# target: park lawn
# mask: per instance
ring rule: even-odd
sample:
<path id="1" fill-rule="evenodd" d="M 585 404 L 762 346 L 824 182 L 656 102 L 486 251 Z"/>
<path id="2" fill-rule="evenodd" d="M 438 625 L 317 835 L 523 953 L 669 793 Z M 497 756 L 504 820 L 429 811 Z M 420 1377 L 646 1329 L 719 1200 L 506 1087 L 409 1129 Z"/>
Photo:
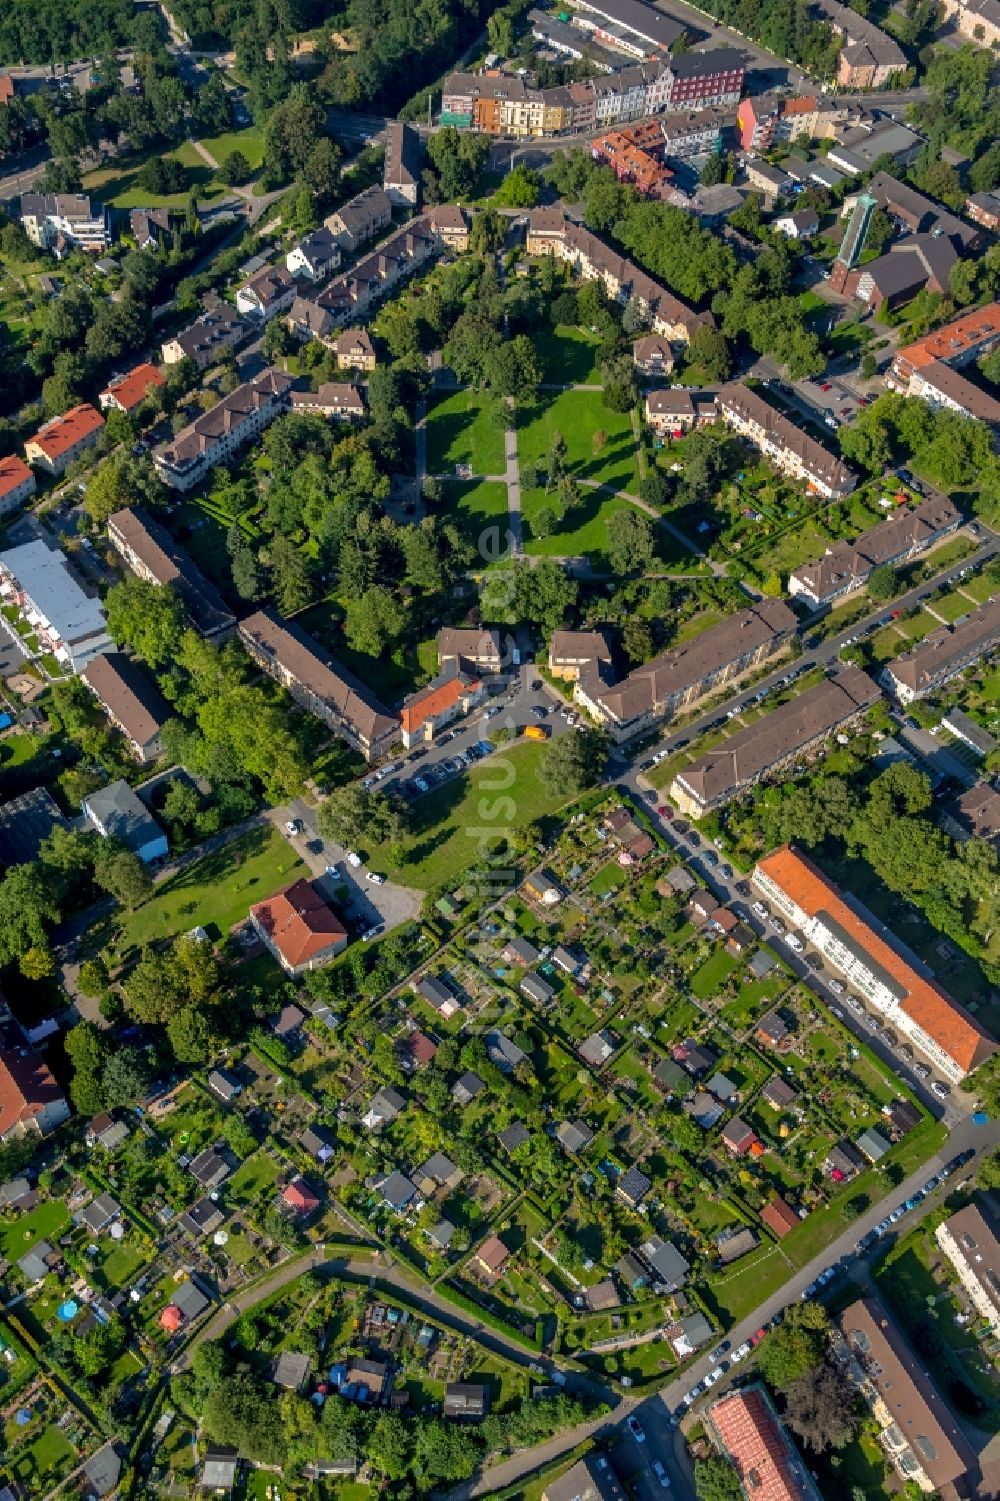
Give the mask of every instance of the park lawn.
<path id="1" fill-rule="evenodd" d="M 630 506 L 628 501 L 592 487 L 584 489 L 581 503 L 560 523 L 552 534 L 543 538 L 534 537 L 532 530 L 532 520 L 545 506 L 559 513 L 558 499 L 541 489 L 522 492 L 522 509 L 525 550 L 528 554 L 555 557 L 589 557 L 596 565 L 606 569 L 610 566 L 607 559 L 607 527 L 611 517 Z"/>
<path id="2" fill-rule="evenodd" d="M 602 391 L 563 391 L 550 400 L 544 392 L 539 406 L 525 409 L 518 417 L 518 454 L 521 464 L 533 463 L 540 473 L 545 470 L 554 434 L 560 432 L 566 443 L 568 469 L 575 479 L 608 485 L 615 490 L 638 491 L 638 473 L 635 441 L 630 414 L 611 411 L 604 404 Z M 606 434 L 606 443 L 595 453 L 593 439 L 598 431 Z"/>
<path id="3" fill-rule="evenodd" d="M 230 132 L 214 137 L 201 138 L 200 143 L 212 156 L 221 165 L 225 157 L 232 152 L 240 151 L 254 170 L 261 168 L 264 157 L 264 147 L 263 132 L 252 127 L 240 131 Z"/>
<path id="4" fill-rule="evenodd" d="M 505 469 L 505 451 L 504 432 L 498 428 L 494 419 L 496 403 L 493 397 L 471 390 L 461 390 L 434 403 L 429 409 L 426 421 L 427 449 L 427 469 L 430 474 L 452 474 L 457 464 L 469 465 L 473 474 L 479 476 L 503 474 Z"/>
<path id="5" fill-rule="evenodd" d="M 449 480 L 444 482 L 442 503 L 433 507 L 432 512 L 437 519 L 453 521 L 464 538 L 476 549 L 477 557 L 472 567 L 480 566 L 480 560 L 489 564 L 506 551 L 508 496 L 506 483 L 496 481 L 459 481 Z"/>
<path id="6" fill-rule="evenodd" d="M 164 206 L 184 209 L 190 191 L 196 188 L 200 200 L 221 196 L 227 190 L 215 180 L 212 170 L 189 142 L 184 142 L 165 156 L 178 161 L 186 170 L 186 186 L 178 193 L 163 195 L 153 194 L 138 185 L 137 178 L 143 164 L 142 158 L 127 164 L 119 163 L 88 173 L 83 180 L 83 190 L 99 195 L 104 202 L 121 209 Z"/>
<path id="7" fill-rule="evenodd" d="M 961 616 L 971 613 L 975 608 L 975 604 L 957 590 L 929 601 L 930 610 L 948 624 L 954 624 Z"/>
<path id="8" fill-rule="evenodd" d="M 13 1223 L 0 1226 L 0 1249 L 4 1258 L 14 1263 L 42 1239 L 57 1240 L 68 1228 L 70 1221 L 69 1215 L 63 1202 L 59 1200 L 46 1200 L 27 1215 L 18 1215 Z"/>
<path id="9" fill-rule="evenodd" d="M 171 938 L 201 925 L 215 942 L 225 937 L 235 924 L 245 918 L 249 907 L 308 873 L 304 862 L 295 856 L 286 840 L 271 825 L 253 828 L 206 855 L 160 885 L 152 898 L 133 912 L 116 916 L 125 933 L 119 948 L 146 944 L 158 939 Z"/>
<path id="10" fill-rule="evenodd" d="M 579 327 L 563 325 L 543 325 L 531 335 L 538 358 L 544 384 L 600 384 L 600 373 L 595 359 L 599 340 L 587 330 Z"/>
<path id="11" fill-rule="evenodd" d="M 539 744 L 522 744 L 510 749 L 504 748 L 472 767 L 462 776 L 430 792 L 414 804 L 414 830 L 399 843 L 405 857 L 401 864 L 389 856 L 397 850 L 388 844 L 370 846 L 365 853 L 372 868 L 385 871 L 405 885 L 424 890 L 453 879 L 471 865 L 492 856 L 498 876 L 508 876 L 509 858 L 506 853 L 509 841 L 530 822 L 545 819 L 570 801 L 565 796 L 548 792 L 537 773 L 547 747 Z"/>
<path id="12" fill-rule="evenodd" d="M 979 604 L 985 603 L 997 593 L 997 585 L 981 574 L 964 580 L 961 587 L 964 594 L 971 596 Z"/>

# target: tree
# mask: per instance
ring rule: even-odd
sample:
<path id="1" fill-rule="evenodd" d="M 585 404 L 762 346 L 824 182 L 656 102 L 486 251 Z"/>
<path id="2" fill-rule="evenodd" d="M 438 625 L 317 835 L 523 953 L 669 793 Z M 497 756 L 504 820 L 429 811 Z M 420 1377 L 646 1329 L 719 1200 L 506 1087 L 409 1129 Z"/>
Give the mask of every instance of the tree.
<path id="1" fill-rule="evenodd" d="M 110 1049 L 107 1035 L 90 1022 L 82 1022 L 67 1032 L 64 1041 L 64 1051 L 73 1070 L 70 1085 L 70 1095 L 75 1108 L 82 1115 L 92 1115 L 104 1108 L 104 1093 L 102 1083 L 102 1074 Z"/>
<path id="2" fill-rule="evenodd" d="M 644 571 L 654 556 L 654 535 L 650 519 L 631 505 L 612 514 L 607 524 L 608 555 L 614 572 L 618 575 Z"/>
<path id="3" fill-rule="evenodd" d="M 219 175 L 224 184 L 231 187 L 242 185 L 250 179 L 253 170 L 247 158 L 242 151 L 235 149 L 225 155 L 219 164 Z"/>
<path id="4" fill-rule="evenodd" d="M 720 1456 L 712 1456 L 694 1463 L 694 1484 L 699 1501 L 743 1501 L 744 1493 L 738 1471 L 729 1460 Z"/>
<path id="5" fill-rule="evenodd" d="M 548 506 L 542 506 L 535 514 L 531 522 L 531 530 L 532 536 L 538 539 L 544 539 L 554 534 L 558 530 L 559 517 L 554 509 Z"/>
<path id="6" fill-rule="evenodd" d="M 61 914 L 50 875 L 40 863 L 34 862 L 12 866 L 0 881 L 0 966 L 19 960 L 32 948 L 47 948 L 47 927 L 58 922 Z"/>
<path id="7" fill-rule="evenodd" d="M 725 182 L 728 166 L 728 158 L 724 153 L 712 152 L 706 161 L 701 171 L 699 178 L 700 184 L 704 186 L 713 186 Z"/>
<path id="8" fill-rule="evenodd" d="M 819 1453 L 828 1448 L 841 1448 L 850 1440 L 858 1424 L 853 1390 L 843 1371 L 830 1360 L 826 1359 L 790 1384 L 784 1392 L 785 1409 L 784 1420 L 814 1452 Z"/>
<path id="9" fill-rule="evenodd" d="M 392 1412 L 383 1412 L 377 1418 L 371 1432 L 368 1445 L 368 1458 L 373 1467 L 390 1481 L 402 1479 L 408 1471 L 410 1462 L 410 1436 L 399 1414 Z"/>
<path id="10" fill-rule="evenodd" d="M 826 1334 L 829 1321 L 824 1309 L 819 1304 L 805 1303 L 789 1307 L 781 1325 L 770 1333 L 758 1350 L 758 1368 L 772 1389 L 784 1392 L 795 1382 L 819 1365 L 823 1358 L 826 1347 Z"/>
<path id="11" fill-rule="evenodd" d="M 406 829 L 403 806 L 383 792 L 366 789 L 358 782 L 352 782 L 334 791 L 319 807 L 317 821 L 321 834 L 341 844 L 351 846 L 357 843 L 371 845 L 398 839 Z"/>
<path id="12" fill-rule="evenodd" d="M 121 903 L 131 909 L 139 905 L 148 898 L 153 888 L 152 876 L 147 866 L 138 855 L 126 848 L 109 849 L 105 846 L 95 864 L 94 877 L 97 884 Z"/>
<path id="13" fill-rule="evenodd" d="M 118 644 L 127 643 L 155 669 L 175 659 L 186 624 L 185 608 L 170 584 L 159 586 L 130 575 L 111 588 L 105 601 L 109 633 Z"/>
<path id="14" fill-rule="evenodd" d="M 282 534 L 276 534 L 271 540 L 269 546 L 269 560 L 276 603 L 281 613 L 285 615 L 293 614 L 313 601 L 314 591 L 308 559 L 303 551 Z"/>
<path id="15" fill-rule="evenodd" d="M 600 782 L 608 759 L 608 740 L 602 732 L 588 729 L 573 729 L 555 738 L 547 745 L 539 767 L 539 775 L 549 793 L 567 798 Z"/>
<path id="16" fill-rule="evenodd" d="M 889 601 L 897 591 L 897 580 L 895 570 L 889 565 L 881 565 L 874 568 L 868 578 L 867 585 L 868 592 L 872 599 L 881 602 Z"/>
<path id="17" fill-rule="evenodd" d="M 102 1076 L 102 1090 L 106 1109 L 135 1105 L 148 1091 L 151 1075 L 145 1051 L 136 1047 L 123 1047 L 112 1052 L 105 1063 Z"/>
<path id="18" fill-rule="evenodd" d="M 82 994 L 91 998 L 100 997 L 107 987 L 109 979 L 107 965 L 98 957 L 86 960 L 80 965 L 77 978 L 77 986 Z"/>
<path id="19" fill-rule="evenodd" d="M 705 380 L 710 383 L 727 381 L 732 373 L 732 360 L 728 344 L 724 336 L 718 329 L 702 324 L 697 327 L 689 342 L 687 350 L 687 364 L 698 368 L 703 374 Z"/>
<path id="20" fill-rule="evenodd" d="M 495 195 L 495 202 L 511 208 L 531 208 L 537 203 L 541 185 L 538 173 L 523 165 L 518 165 L 509 172 Z"/>
<path id="21" fill-rule="evenodd" d="M 19 959 L 19 969 L 26 979 L 33 981 L 39 981 L 52 978 L 56 970 L 56 959 L 48 943 L 32 945 Z"/>
<path id="22" fill-rule="evenodd" d="M 398 640 L 406 628 L 406 612 L 400 600 L 387 587 L 375 585 L 365 590 L 358 598 L 348 601 L 345 625 L 345 636 L 353 649 L 375 657 L 380 657 L 390 644 Z"/>

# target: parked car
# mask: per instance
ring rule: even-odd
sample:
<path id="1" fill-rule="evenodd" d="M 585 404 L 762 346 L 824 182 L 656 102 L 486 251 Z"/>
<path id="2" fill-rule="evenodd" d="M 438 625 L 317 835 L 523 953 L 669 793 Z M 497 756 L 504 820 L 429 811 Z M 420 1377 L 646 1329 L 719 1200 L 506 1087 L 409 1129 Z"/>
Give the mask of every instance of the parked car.
<path id="1" fill-rule="evenodd" d="M 661 1460 L 657 1459 L 653 1461 L 652 1469 L 662 1489 L 669 1489 L 671 1483 Z"/>
<path id="2" fill-rule="evenodd" d="M 794 934 L 788 934 L 786 940 L 788 947 L 795 952 L 800 953 L 804 951 L 804 945 L 800 939 Z"/>
<path id="3" fill-rule="evenodd" d="M 934 1080 L 930 1086 L 933 1094 L 942 1099 L 947 1098 L 951 1092 L 950 1086 L 942 1081 Z"/>
<path id="4" fill-rule="evenodd" d="M 363 863 L 360 856 L 356 852 L 348 851 L 346 857 L 348 864 L 355 868 L 360 868 Z"/>
<path id="5" fill-rule="evenodd" d="M 752 1346 L 750 1341 L 745 1341 L 732 1352 L 731 1361 L 733 1365 L 740 1363 L 750 1352 Z"/>
<path id="6" fill-rule="evenodd" d="M 385 880 L 384 875 L 370 871 L 366 873 L 365 878 L 368 882 L 379 885 L 384 884 Z"/>
<path id="7" fill-rule="evenodd" d="M 839 995 L 844 993 L 844 986 L 842 982 L 834 977 L 831 977 L 828 981 L 829 988 L 836 994 Z"/>
<path id="8" fill-rule="evenodd" d="M 287 821 L 284 826 L 286 833 L 290 836 L 296 836 L 301 834 L 304 829 L 303 821 L 299 819 L 292 819 Z"/>
<path id="9" fill-rule="evenodd" d="M 636 1418 L 630 1414 L 627 1419 L 627 1425 L 632 1436 L 635 1441 L 640 1444 L 645 1442 L 646 1435 L 642 1427 Z"/>
<path id="10" fill-rule="evenodd" d="M 713 1364 L 718 1362 L 729 1348 L 730 1341 L 726 1340 L 722 1340 L 715 1348 L 708 1357 Z"/>
<path id="11" fill-rule="evenodd" d="M 929 1077 L 929 1069 L 925 1066 L 919 1063 L 915 1063 L 913 1066 L 913 1072 L 918 1078 L 925 1079 Z"/>
<path id="12" fill-rule="evenodd" d="M 758 900 L 752 904 L 752 909 L 755 914 L 762 919 L 768 918 L 768 910 L 764 903 Z"/>

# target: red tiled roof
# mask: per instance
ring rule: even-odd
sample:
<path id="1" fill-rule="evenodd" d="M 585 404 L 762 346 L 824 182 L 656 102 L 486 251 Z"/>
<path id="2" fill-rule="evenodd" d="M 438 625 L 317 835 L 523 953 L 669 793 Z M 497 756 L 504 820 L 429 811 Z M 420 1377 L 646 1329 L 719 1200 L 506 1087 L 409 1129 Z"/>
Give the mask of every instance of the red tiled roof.
<path id="1" fill-rule="evenodd" d="M 113 395 L 116 401 L 126 412 L 130 412 L 142 402 L 151 389 L 164 386 L 164 377 L 157 367 L 148 362 L 137 366 L 119 379 L 110 383 L 100 394 L 101 398 Z"/>
<path id="2" fill-rule="evenodd" d="M 800 1223 L 798 1216 L 784 1200 L 780 1195 L 775 1194 L 760 1212 L 763 1223 L 769 1227 L 779 1239 Z"/>
<path id="3" fill-rule="evenodd" d="M 47 1064 L 40 1054 L 32 1051 L 22 1054 L 4 1050 L 0 1055 L 0 1139 L 19 1124 L 29 1122 L 47 1106 L 61 1101 L 63 1096 Z"/>
<path id="4" fill-rule="evenodd" d="M 400 720 L 402 731 L 412 733 L 428 720 L 433 719 L 457 705 L 470 688 L 468 681 L 459 674 L 436 686 L 432 686 L 414 695 L 412 699 L 404 703 L 400 711 Z"/>
<path id="5" fill-rule="evenodd" d="M 180 1310 L 172 1303 L 163 1310 L 159 1318 L 160 1325 L 166 1332 L 176 1332 L 183 1322 L 183 1316 Z"/>
<path id="6" fill-rule="evenodd" d="M 10 493 L 27 479 L 31 478 L 33 472 L 25 462 L 18 456 L 0 457 L 0 498 Z"/>
<path id="7" fill-rule="evenodd" d="M 287 1185 L 283 1192 L 282 1197 L 286 1204 L 297 1209 L 305 1211 L 316 1208 L 320 1201 L 305 1179 L 300 1176 Z"/>
<path id="8" fill-rule="evenodd" d="M 301 879 L 274 896 L 251 907 L 250 914 L 267 934 L 287 963 L 295 968 L 328 949 L 338 940 L 346 938 L 346 931 L 324 900 L 307 880 Z"/>
<path id="9" fill-rule="evenodd" d="M 84 403 L 46 424 L 28 441 L 37 445 L 50 460 L 58 458 L 82 439 L 99 430 L 104 424 L 104 419 L 93 406 Z"/>
<path id="10" fill-rule="evenodd" d="M 498 1236 L 492 1234 L 479 1248 L 476 1254 L 477 1260 L 493 1272 L 498 1272 L 510 1255 L 510 1251 Z"/>
<path id="11" fill-rule="evenodd" d="M 935 984 L 921 976 L 848 906 L 835 886 L 812 863 L 788 844 L 758 861 L 759 868 L 811 917 L 825 910 L 867 954 L 907 992 L 900 1003 L 901 1009 L 964 1070 L 970 1071 L 996 1050 L 990 1037 L 963 1008 Z"/>
<path id="12" fill-rule="evenodd" d="M 409 1037 L 407 1045 L 411 1057 L 416 1064 L 420 1065 L 429 1064 L 436 1055 L 437 1045 L 423 1032 L 417 1031 Z"/>
<path id="13" fill-rule="evenodd" d="M 710 1418 L 749 1495 L 756 1501 L 802 1501 L 811 1494 L 795 1475 L 789 1443 L 762 1389 L 753 1388 L 721 1400 L 711 1409 Z"/>
<path id="14" fill-rule="evenodd" d="M 947 362 L 960 357 L 983 340 L 1000 332 L 1000 303 L 994 302 L 986 306 L 974 309 L 909 345 L 898 350 L 895 358 L 898 363 L 905 363 L 915 370 L 937 360 Z"/>

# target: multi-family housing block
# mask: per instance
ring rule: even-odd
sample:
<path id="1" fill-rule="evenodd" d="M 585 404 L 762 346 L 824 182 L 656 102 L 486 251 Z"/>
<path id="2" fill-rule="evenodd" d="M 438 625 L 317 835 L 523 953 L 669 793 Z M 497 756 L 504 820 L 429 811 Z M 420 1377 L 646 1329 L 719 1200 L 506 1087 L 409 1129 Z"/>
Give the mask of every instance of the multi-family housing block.
<path id="1" fill-rule="evenodd" d="M 994 233 L 1000 228 L 1000 195 L 996 191 L 972 193 L 965 201 L 964 208 L 967 215 L 977 224 Z"/>
<path id="2" fill-rule="evenodd" d="M 248 336 L 250 328 L 231 306 L 217 297 L 205 299 L 205 311 L 188 328 L 162 344 L 161 351 L 163 362 L 168 365 L 177 363 L 186 358 L 191 359 L 200 371 L 222 359 Z"/>
<path id="3" fill-rule="evenodd" d="M 795 848 L 787 844 L 759 860 L 750 879 L 769 904 L 820 953 L 828 967 L 843 978 L 887 1024 L 921 1052 L 952 1082 L 959 1082 L 997 1049 L 988 1033 L 918 965 L 919 961 L 904 954 L 902 945 L 853 898 L 848 902 L 831 880 Z"/>
<path id="4" fill-rule="evenodd" d="M 264 266 L 249 278 L 237 291 L 235 300 L 238 312 L 259 321 L 264 321 L 289 308 L 296 294 L 296 284 L 292 274 L 285 264 Z"/>
<path id="5" fill-rule="evenodd" d="M 731 125 L 733 116 L 730 108 L 707 107 L 686 113 L 659 117 L 658 121 L 664 140 L 664 149 L 667 157 L 680 160 L 717 151 L 721 148 L 723 130 Z"/>
<path id="6" fill-rule="evenodd" d="M 717 420 L 718 415 L 714 398 L 701 396 L 689 389 L 651 391 L 646 397 L 645 410 L 646 421 L 654 432 L 662 436 L 678 437 L 693 427 L 707 425 Z"/>
<path id="7" fill-rule="evenodd" d="M 396 120 L 390 120 L 386 128 L 386 144 L 383 174 L 383 190 L 394 205 L 416 207 L 419 198 L 421 165 L 423 152 L 420 136 L 413 127 Z"/>
<path id="8" fill-rule="evenodd" d="M 408 749 L 415 745 L 433 741 L 437 733 L 449 723 L 467 713 L 486 698 L 486 685 L 483 679 L 451 664 L 433 681 L 404 700 L 400 712 L 401 737 L 404 747 Z"/>
<path id="9" fill-rule="evenodd" d="M 20 199 L 20 221 L 25 232 L 32 243 L 59 256 L 73 248 L 100 255 L 111 243 L 107 211 L 102 205 L 93 202 L 84 194 L 60 194 L 26 193 Z"/>
<path id="10" fill-rule="evenodd" d="M 196 630 L 209 639 L 226 634 L 234 625 L 234 616 L 186 552 L 175 543 L 168 531 L 137 508 L 116 511 L 108 520 L 108 535 L 110 543 L 137 577 L 155 585 L 172 587 L 181 599 Z"/>
<path id="11" fill-rule="evenodd" d="M 718 414 L 728 426 L 745 437 L 769 459 L 780 471 L 806 483 L 809 489 L 830 500 L 850 493 L 856 485 L 856 477 L 848 467 L 828 452 L 823 445 L 803 432 L 774 408 L 757 392 L 735 382 L 719 391 L 716 398 Z"/>
<path id="12" fill-rule="evenodd" d="M 968 1204 L 938 1226 L 935 1234 L 938 1244 L 951 1263 L 965 1292 L 981 1317 L 987 1321 L 995 1334 L 1000 1334 L 1000 1242 L 995 1224 L 987 1219 L 982 1209 L 975 1204 Z"/>
<path id="13" fill-rule="evenodd" d="M 842 40 L 836 75 L 838 85 L 843 88 L 870 89 L 881 88 L 894 76 L 905 71 L 908 65 L 907 58 L 897 43 L 875 25 L 850 7 L 835 0 L 817 0 L 816 9 Z"/>
<path id="14" fill-rule="evenodd" d="M 634 300 L 649 319 L 654 331 L 676 342 L 687 344 L 698 327 L 715 325 L 711 313 L 697 313 L 633 263 L 612 250 L 588 230 L 568 219 L 560 209 L 544 208 L 531 211 L 527 232 L 527 248 L 530 254 L 553 254 L 585 279 L 600 280 L 610 298 L 621 305 Z"/>
<path id="15" fill-rule="evenodd" d="M 92 658 L 112 645 L 102 604 L 95 594 L 88 593 L 75 575 L 65 554 L 38 539 L 0 553 L 0 597 L 5 605 L 14 607 L 38 639 L 40 651 L 52 653 L 63 666 L 73 673 L 79 673 Z"/>
<path id="16" fill-rule="evenodd" d="M 747 152 L 768 152 L 777 144 L 804 136 L 812 140 L 832 136 L 835 130 L 850 118 L 851 106 L 814 95 L 785 96 L 770 93 L 749 96 L 740 103 L 737 112 L 738 132 L 741 148 Z"/>
<path id="17" fill-rule="evenodd" d="M 360 193 L 329 215 L 324 222 L 324 227 L 334 235 L 343 250 L 352 254 L 392 223 L 392 203 L 388 194 L 381 188 L 371 187 Z"/>
<path id="18" fill-rule="evenodd" d="M 6 1142 L 32 1134 L 46 1136 L 69 1118 L 70 1108 L 48 1065 L 40 1054 L 26 1046 L 0 1049 L 0 1141 Z"/>
<path id="19" fill-rule="evenodd" d="M 54 475 L 62 475 L 73 461 L 96 444 L 105 420 L 93 406 L 84 402 L 62 415 L 48 420 L 25 445 L 25 455 L 28 462 Z"/>
<path id="20" fill-rule="evenodd" d="M 748 1495 L 763 1501 L 822 1501 L 807 1467 L 783 1426 L 764 1386 L 758 1382 L 742 1390 L 729 1393 L 713 1404 L 707 1415 L 709 1432 L 719 1448 L 734 1467 Z"/>
<path id="21" fill-rule="evenodd" d="M 466 251 L 469 247 L 470 233 L 469 221 L 464 209 L 458 204 L 443 204 L 428 208 L 426 212 L 427 221 L 433 233 L 446 248 L 460 252 Z"/>
<path id="22" fill-rule="evenodd" d="M 929 634 L 914 650 L 887 663 L 883 671 L 883 682 L 901 703 L 906 704 L 924 696 L 994 649 L 1000 640 L 1000 592 L 964 617 Z"/>
<path id="23" fill-rule="evenodd" d="M 851 1304 L 836 1320 L 843 1344 L 839 1347 L 849 1378 L 877 1425 L 879 1443 L 904 1484 L 911 1482 L 922 1492 L 953 1491 L 975 1460 L 958 1427 L 899 1328 L 879 1299 L 870 1295 Z"/>
<path id="24" fill-rule="evenodd" d="M 961 368 L 994 350 L 1000 343 L 1000 303 L 994 302 L 963 315 L 912 344 L 897 350 L 887 376 L 887 385 L 903 394 L 921 397 L 934 406 L 946 406 L 963 414 L 995 423 L 1000 412 L 1000 403 L 960 373 Z"/>
<path id="25" fill-rule="evenodd" d="M 943 0 L 943 10 L 946 18 L 952 20 L 959 34 L 973 41 L 979 46 L 995 51 L 1000 45 L 1000 3 L 996 0 Z"/>
<path id="26" fill-rule="evenodd" d="M 875 567 L 901 563 L 925 551 L 961 525 L 963 517 L 952 501 L 942 495 L 929 497 L 915 507 L 904 506 L 852 542 L 838 542 L 829 547 L 822 558 L 799 566 L 789 575 L 788 592 L 817 607 L 827 604 L 864 586 Z"/>
<path id="27" fill-rule="evenodd" d="M 671 190 L 673 174 L 662 162 L 665 146 L 662 130 L 657 121 L 649 119 L 621 129 L 609 130 L 593 139 L 591 149 L 594 159 L 611 167 L 618 179 L 632 184 L 644 196 L 665 198 Z"/>
<path id="28" fill-rule="evenodd" d="M 0 515 L 7 514 L 23 501 L 35 493 L 37 483 L 34 472 L 20 457 L 12 455 L 0 459 Z"/>
<path id="29" fill-rule="evenodd" d="M 318 642 L 292 622 L 283 620 L 272 608 L 262 609 L 240 623 L 239 636 L 249 655 L 301 705 L 359 751 L 370 762 L 386 754 L 400 734 L 399 717 L 390 713 L 369 690 L 329 656 Z"/>
<path id="30" fill-rule="evenodd" d="M 335 234 L 324 225 L 306 236 L 286 254 L 286 267 L 292 275 L 316 283 L 321 282 L 341 265 L 341 249 Z"/>
<path id="31" fill-rule="evenodd" d="M 152 390 L 160 388 L 164 385 L 164 376 L 157 367 L 149 363 L 142 363 L 126 373 L 113 379 L 99 394 L 99 403 L 102 410 L 116 410 L 128 415 L 137 410 Z"/>
<path id="32" fill-rule="evenodd" d="M 112 725 L 122 733 L 136 759 L 143 765 L 155 760 L 163 751 L 161 732 L 172 712 L 159 692 L 133 660 L 119 651 L 109 651 L 92 658 L 80 676 L 94 694 Z"/>
<path id="33" fill-rule="evenodd" d="M 671 49 L 684 34 L 684 26 L 673 17 L 639 0 L 576 0 L 575 23 L 611 46 L 641 59 L 668 56 Z"/>
<path id="34" fill-rule="evenodd" d="M 336 331 L 368 314 L 379 302 L 441 250 L 441 242 L 433 232 L 427 218 L 421 217 L 413 220 L 380 245 L 349 271 L 336 278 L 314 297 L 300 295 L 295 298 L 288 314 L 288 326 L 299 338 L 317 338 L 328 343 Z"/>
<path id="35" fill-rule="evenodd" d="M 796 617 L 782 601 L 763 599 L 754 606 L 727 618 L 683 644 L 632 670 L 623 680 L 615 682 L 611 663 L 601 656 L 581 666 L 575 681 L 574 696 L 617 740 L 624 740 L 659 722 L 667 722 L 695 706 L 709 694 L 755 670 L 785 648 L 796 630 Z"/>
<path id="36" fill-rule="evenodd" d="M 360 388 L 350 384 L 324 383 L 316 390 L 292 390 L 290 394 L 291 410 L 309 412 L 340 420 L 357 420 L 364 416 L 365 410 L 364 399 Z"/>
<path id="37" fill-rule="evenodd" d="M 153 453 L 154 466 L 160 479 L 171 488 L 184 492 L 192 488 L 214 467 L 229 460 L 246 444 L 263 432 L 277 416 L 288 409 L 291 377 L 272 366 L 237 388 L 171 439 L 158 446 Z"/>
<path id="38" fill-rule="evenodd" d="M 724 804 L 744 790 L 788 766 L 854 720 L 882 697 L 875 683 L 856 667 L 845 667 L 833 678 L 823 681 L 733 735 L 677 774 L 670 788 L 670 797 L 687 815 L 697 818 Z"/>

